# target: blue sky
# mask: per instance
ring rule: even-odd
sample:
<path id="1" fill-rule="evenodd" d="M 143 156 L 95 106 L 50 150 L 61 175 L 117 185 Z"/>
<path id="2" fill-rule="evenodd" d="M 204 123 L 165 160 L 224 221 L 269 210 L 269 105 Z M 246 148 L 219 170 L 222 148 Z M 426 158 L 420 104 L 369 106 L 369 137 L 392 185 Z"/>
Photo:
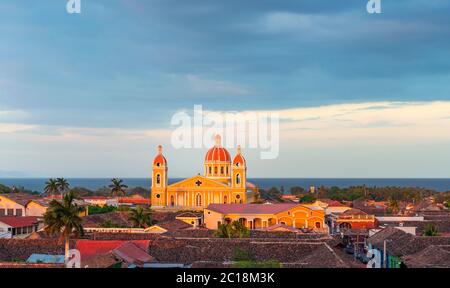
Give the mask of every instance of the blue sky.
<path id="1" fill-rule="evenodd" d="M 450 113 L 447 109 L 450 98 L 450 2 L 443 0 L 382 0 L 382 15 L 368 15 L 365 0 L 331 1 L 278 1 L 260 0 L 256 1 L 82 0 L 82 14 L 70 15 L 65 12 L 65 1 L 2 0 L 0 8 L 0 176 L 19 176 L 112 177 L 141 177 L 149 175 L 150 163 L 158 143 L 164 143 L 172 177 L 187 176 L 201 171 L 203 150 L 170 149 L 170 118 L 179 110 L 192 110 L 195 104 L 201 104 L 205 109 L 219 111 L 281 111 L 295 128 L 283 126 L 280 135 L 280 157 L 275 160 L 260 160 L 257 151 L 247 151 L 250 176 L 260 177 L 448 177 L 450 155 L 448 129 Z M 340 126 L 323 111 L 347 111 L 354 103 L 371 103 L 362 114 L 353 109 L 348 119 L 353 125 Z M 312 110 L 320 121 L 304 123 L 295 116 Z M 306 128 L 318 133 L 304 133 Z"/>

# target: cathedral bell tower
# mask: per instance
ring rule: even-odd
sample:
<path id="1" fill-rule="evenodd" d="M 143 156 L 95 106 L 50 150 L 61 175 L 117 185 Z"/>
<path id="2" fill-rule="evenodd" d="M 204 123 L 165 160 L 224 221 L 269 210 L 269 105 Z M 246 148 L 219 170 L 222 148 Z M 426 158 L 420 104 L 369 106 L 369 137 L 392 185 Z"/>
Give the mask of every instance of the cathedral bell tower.
<path id="1" fill-rule="evenodd" d="M 151 200 L 152 206 L 167 206 L 167 188 L 168 182 L 167 173 L 168 169 L 167 162 L 163 154 L 163 149 L 160 144 L 157 148 L 157 154 L 153 161 L 152 172 Z"/>
<path id="2" fill-rule="evenodd" d="M 235 188 L 239 188 L 239 190 L 243 192 L 237 195 L 236 194 L 236 199 L 235 203 L 241 203 L 241 199 L 243 199 L 244 203 L 245 203 L 246 184 L 247 186 L 246 179 L 246 173 L 247 169 L 246 165 L 246 161 L 242 154 L 241 153 L 241 148 L 239 145 L 237 149 L 237 154 L 234 158 L 232 164 L 232 168 L 231 187 Z"/>

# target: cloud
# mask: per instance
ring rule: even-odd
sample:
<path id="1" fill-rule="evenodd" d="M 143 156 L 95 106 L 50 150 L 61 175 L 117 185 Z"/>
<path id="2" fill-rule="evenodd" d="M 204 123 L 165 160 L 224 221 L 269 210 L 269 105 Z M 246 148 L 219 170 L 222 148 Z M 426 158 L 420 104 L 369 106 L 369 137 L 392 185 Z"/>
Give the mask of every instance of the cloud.
<path id="1" fill-rule="evenodd" d="M 380 102 L 346 103 L 341 104 L 276 110 L 249 110 L 242 113 L 267 115 L 276 114 L 280 116 L 280 132 L 281 142 L 292 141 L 301 141 L 323 145 L 323 142 L 316 141 L 328 141 L 332 146 L 332 141 L 338 140 L 343 143 L 354 141 L 368 141 L 379 144 L 388 144 L 392 140 L 405 144 L 423 142 L 432 142 L 446 140 L 450 140 L 449 128 L 450 124 L 450 101 L 410 102 L 397 102 L 384 101 Z"/>

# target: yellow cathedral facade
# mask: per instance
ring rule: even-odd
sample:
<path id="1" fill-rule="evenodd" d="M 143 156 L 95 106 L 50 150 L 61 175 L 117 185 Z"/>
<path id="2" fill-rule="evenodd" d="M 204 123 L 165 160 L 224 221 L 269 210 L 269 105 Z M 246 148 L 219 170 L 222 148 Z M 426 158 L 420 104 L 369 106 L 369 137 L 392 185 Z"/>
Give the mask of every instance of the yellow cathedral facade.
<path id="1" fill-rule="evenodd" d="M 228 151 L 221 145 L 221 138 L 218 134 L 215 138 L 215 145 L 207 151 L 204 160 L 203 175 L 197 175 L 168 185 L 168 163 L 163 154 L 162 145 L 158 146 L 157 154 L 153 161 L 152 172 L 151 203 L 153 208 L 164 208 L 201 210 L 207 207 L 211 204 L 246 204 L 257 200 L 258 192 L 257 187 L 247 181 L 247 170 L 246 161 L 238 145 L 236 156 L 232 159 Z"/>

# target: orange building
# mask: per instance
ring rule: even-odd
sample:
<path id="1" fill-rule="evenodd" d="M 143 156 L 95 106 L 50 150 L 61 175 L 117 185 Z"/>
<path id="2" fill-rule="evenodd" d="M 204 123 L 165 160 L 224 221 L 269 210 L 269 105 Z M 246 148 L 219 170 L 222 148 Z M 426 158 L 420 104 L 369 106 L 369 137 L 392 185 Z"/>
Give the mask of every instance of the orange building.
<path id="1" fill-rule="evenodd" d="M 247 168 L 245 159 L 241 153 L 240 147 L 238 147 L 236 156 L 232 160 L 229 153 L 221 144 L 221 137 L 217 135 L 215 141 L 215 145 L 207 151 L 204 161 L 204 171 L 203 175 L 197 175 L 169 185 L 168 182 L 168 163 L 163 154 L 162 146 L 158 146 L 158 151 L 153 163 L 151 195 L 151 203 L 154 208 L 162 207 L 178 209 L 189 209 L 200 210 L 207 207 L 211 204 L 244 204 L 250 202 L 256 201 L 258 194 L 257 188 L 252 184 L 247 182 Z"/>
<path id="2" fill-rule="evenodd" d="M 325 213 L 323 208 L 314 204 L 280 203 L 282 204 L 251 204 L 239 205 L 233 204 L 229 205 L 219 204 L 211 204 L 204 211 L 204 220 L 205 226 L 209 229 L 217 229 L 220 224 L 229 223 L 237 220 L 250 229 L 258 229 L 271 230 L 270 227 L 279 227 L 280 225 L 294 228 L 295 229 L 308 229 L 323 232 L 329 232 L 324 221 Z"/>

